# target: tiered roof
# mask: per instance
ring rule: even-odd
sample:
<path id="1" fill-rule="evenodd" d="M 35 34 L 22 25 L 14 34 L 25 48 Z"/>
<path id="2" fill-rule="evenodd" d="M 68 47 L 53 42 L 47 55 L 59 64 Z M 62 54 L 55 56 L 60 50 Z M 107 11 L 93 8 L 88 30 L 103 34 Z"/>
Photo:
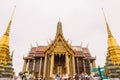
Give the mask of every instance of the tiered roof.
<path id="1" fill-rule="evenodd" d="M 68 44 L 68 41 L 66 41 L 63 35 L 62 30 L 62 23 L 59 21 L 57 24 L 57 30 L 56 35 L 54 40 L 52 41 L 51 42 L 48 46 L 42 46 L 38 45 L 40 46 L 37 45 L 37 47 L 32 47 L 27 57 L 23 57 L 25 58 L 34 59 L 33 57 L 45 57 L 45 54 L 48 53 L 49 53 L 56 49 L 58 50 L 59 49 L 63 50 L 64 53 L 64 48 L 68 53 L 73 54 L 74 54 L 75 57 L 83 57 L 85 59 L 89 59 L 87 58 L 91 59 L 95 59 L 96 58 L 92 57 L 88 48 L 89 47 L 75 46 L 71 46 L 71 44 Z"/>
<path id="2" fill-rule="evenodd" d="M 93 59 L 95 58 L 91 56 L 91 53 L 90 53 L 88 48 L 79 46 L 72 46 L 72 48 L 75 53 L 75 57 L 84 57 L 88 58 L 88 57 L 92 59 Z M 48 46 L 40 46 L 36 47 L 32 47 L 27 58 L 31 58 L 31 60 L 33 56 L 40 57 L 44 57 L 45 56 L 44 52 L 47 50 Z M 37 51 L 36 52 L 36 50 L 37 50 Z"/>

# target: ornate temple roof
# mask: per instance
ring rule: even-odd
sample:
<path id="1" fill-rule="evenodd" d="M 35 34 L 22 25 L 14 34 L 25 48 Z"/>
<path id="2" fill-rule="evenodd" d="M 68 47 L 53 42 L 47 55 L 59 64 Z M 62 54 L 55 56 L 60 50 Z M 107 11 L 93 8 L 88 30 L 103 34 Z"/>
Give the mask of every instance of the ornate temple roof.
<path id="1" fill-rule="evenodd" d="M 76 46 L 72 46 L 72 48 L 75 53 L 75 57 L 87 57 L 85 58 L 90 57 L 91 57 L 91 59 L 95 59 L 96 58 L 92 58 L 91 54 L 89 51 L 90 50 L 86 47 Z M 36 47 L 32 47 L 29 53 L 29 57 L 28 58 L 32 57 L 33 56 L 35 55 L 36 57 L 39 56 L 44 57 L 45 55 L 44 54 L 45 50 L 49 47 L 47 46 L 40 46 Z M 37 51 L 36 52 L 36 50 L 37 50 Z M 33 58 L 31 58 L 31 59 L 32 59 Z"/>
<path id="2" fill-rule="evenodd" d="M 46 46 L 42 45 L 44 46 L 38 45 L 36 46 L 38 47 L 32 47 L 27 57 L 24 57 L 24 59 L 29 59 L 27 58 L 32 59 L 33 59 L 33 55 L 35 57 L 45 57 L 45 54 L 48 53 L 48 54 L 54 51 L 56 54 L 59 49 L 60 52 L 58 53 L 62 53 L 61 54 L 65 52 L 69 52 L 67 53 L 74 55 L 76 57 L 81 57 L 85 59 L 89 59 L 87 58 L 92 59 L 96 60 L 95 59 L 95 57 L 92 57 L 90 52 L 88 48 L 89 47 L 75 46 L 70 46 L 72 45 L 67 43 L 69 42 L 65 40 L 62 30 L 62 24 L 60 20 L 57 24 L 57 29 L 55 39 L 53 41 L 52 40 L 50 44 L 47 45 L 49 46 Z"/>

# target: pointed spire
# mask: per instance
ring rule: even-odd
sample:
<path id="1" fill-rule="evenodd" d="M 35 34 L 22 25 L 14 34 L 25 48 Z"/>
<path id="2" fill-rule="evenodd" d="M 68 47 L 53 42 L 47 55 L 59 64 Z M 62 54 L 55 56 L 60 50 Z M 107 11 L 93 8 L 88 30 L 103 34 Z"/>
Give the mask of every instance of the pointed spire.
<path id="1" fill-rule="evenodd" d="M 59 18 L 59 22 L 57 24 L 57 35 L 60 34 L 62 34 L 62 24 Z"/>
<path id="2" fill-rule="evenodd" d="M 70 45 L 72 45 L 72 41 L 71 39 Z"/>
<path id="3" fill-rule="evenodd" d="M 81 40 L 80 47 L 80 51 L 82 51 L 82 44 L 83 44 Z"/>
<path id="4" fill-rule="evenodd" d="M 88 43 L 86 47 L 87 48 L 89 56 L 91 56 L 90 51 L 88 46 L 90 45 Z"/>
<path id="5" fill-rule="evenodd" d="M 10 28 L 12 21 L 15 11 L 16 6 L 14 6 L 14 9 L 11 16 L 10 20 L 8 24 L 8 26 L 5 33 L 3 34 L 9 36 Z"/>
<path id="6" fill-rule="evenodd" d="M 31 42 L 30 46 L 31 50 L 33 48 L 32 44 Z"/>
<path id="7" fill-rule="evenodd" d="M 80 48 L 81 46 L 82 48 L 83 43 L 81 40 Z"/>
<path id="8" fill-rule="evenodd" d="M 38 49 L 39 46 L 37 42 L 36 43 L 37 48 L 36 46 L 36 51 L 37 53 Z"/>
<path id="9" fill-rule="evenodd" d="M 46 41 L 49 46 L 49 41 L 47 39 Z"/>
<path id="10" fill-rule="evenodd" d="M 69 39 L 68 37 L 67 43 L 69 43 Z"/>
<path id="11" fill-rule="evenodd" d="M 37 42 L 36 43 L 37 48 L 39 46 Z"/>
<path id="12" fill-rule="evenodd" d="M 29 54 L 30 53 L 32 52 L 32 49 L 33 47 L 31 42 L 30 47 L 30 51 L 29 49 L 28 53 L 29 51 L 28 56 Z"/>
<path id="13" fill-rule="evenodd" d="M 88 49 L 89 44 L 87 44 L 86 47 Z"/>
<path id="14" fill-rule="evenodd" d="M 119 60 L 120 59 L 120 56 L 118 56 L 119 54 L 118 54 L 118 51 L 120 47 L 119 47 L 119 45 L 117 44 L 116 39 L 113 36 L 110 30 L 108 23 L 107 23 L 106 17 L 105 17 L 104 11 L 103 11 L 103 14 L 106 22 L 107 32 L 108 32 L 108 53 L 112 62 L 112 64 L 116 65 L 115 64 L 118 64 L 119 65 L 119 64 L 117 63 Z M 103 9 L 102 9 L 103 10 Z"/>
<path id="15" fill-rule="evenodd" d="M 12 60 L 13 57 L 14 51 L 12 51 L 11 58 Z"/>
<path id="16" fill-rule="evenodd" d="M 103 14 L 106 24 L 108 34 L 108 38 L 113 37 L 112 33 L 111 32 L 106 18 L 103 8 L 102 7 Z"/>
<path id="17" fill-rule="evenodd" d="M 108 23 L 106 19 L 105 13 L 104 13 L 103 9 L 102 9 L 104 17 L 106 24 L 108 35 L 108 47 L 114 46 L 118 46 L 118 45 L 110 30 Z"/>

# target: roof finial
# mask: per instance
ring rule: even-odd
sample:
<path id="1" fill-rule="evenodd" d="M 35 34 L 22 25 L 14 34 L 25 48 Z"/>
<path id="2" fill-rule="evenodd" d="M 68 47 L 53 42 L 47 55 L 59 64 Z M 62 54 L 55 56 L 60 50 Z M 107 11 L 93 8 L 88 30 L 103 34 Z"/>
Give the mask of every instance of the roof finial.
<path id="1" fill-rule="evenodd" d="M 39 46 L 37 42 L 36 43 L 37 48 Z"/>
<path id="2" fill-rule="evenodd" d="M 11 17 L 10 19 L 11 21 L 13 17 L 15 12 L 16 5 L 15 4 Z"/>
<path id="3" fill-rule="evenodd" d="M 87 43 L 86 49 L 87 48 L 88 49 L 89 44 Z"/>
<path id="4" fill-rule="evenodd" d="M 59 21 L 60 23 L 60 19 L 59 17 Z"/>
<path id="5" fill-rule="evenodd" d="M 81 46 L 82 48 L 83 43 L 81 40 L 80 48 Z"/>
<path id="6" fill-rule="evenodd" d="M 46 41 L 49 46 L 49 41 L 47 39 Z"/>
<path id="7" fill-rule="evenodd" d="M 102 7 L 103 14 L 106 24 L 108 35 L 108 37 L 113 37 L 108 24 L 105 14 L 103 9 Z"/>
<path id="8" fill-rule="evenodd" d="M 38 46 L 39 48 L 37 41 L 36 44 L 37 48 L 36 46 L 36 53 L 35 51 L 34 56 L 36 56 L 38 50 Z"/>
<path id="9" fill-rule="evenodd" d="M 68 37 L 67 43 L 69 43 L 69 39 Z"/>
<path id="10" fill-rule="evenodd" d="M 72 45 L 72 41 L 71 39 L 70 45 Z"/>
<path id="11" fill-rule="evenodd" d="M 52 42 L 51 38 L 50 40 L 49 38 L 50 42 L 51 44 Z"/>
<path id="12" fill-rule="evenodd" d="M 30 45 L 31 50 L 33 46 L 32 47 L 32 42 Z"/>
<path id="13" fill-rule="evenodd" d="M 60 34 L 62 34 L 62 24 L 60 20 L 60 19 L 59 17 L 59 22 L 57 24 L 57 35 Z"/>
<path id="14" fill-rule="evenodd" d="M 12 50 L 11 59 L 13 59 L 14 50 L 13 52 Z"/>
<path id="15" fill-rule="evenodd" d="M 14 9 L 11 16 L 8 26 L 5 33 L 3 34 L 9 36 L 10 27 L 12 22 L 12 21 L 15 11 L 16 6 L 14 6 Z"/>

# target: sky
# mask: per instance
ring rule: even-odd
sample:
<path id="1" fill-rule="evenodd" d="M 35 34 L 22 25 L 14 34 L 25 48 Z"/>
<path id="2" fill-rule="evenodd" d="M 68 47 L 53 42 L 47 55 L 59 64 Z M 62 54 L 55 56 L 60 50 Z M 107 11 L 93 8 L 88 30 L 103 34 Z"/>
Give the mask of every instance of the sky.
<path id="1" fill-rule="evenodd" d="M 104 11 L 106 15 L 108 23 L 110 27 L 112 33 L 116 40 L 117 40 L 118 44 L 120 44 L 120 26 L 120 22 L 119 24 L 120 18 L 120 0 L 0 0 L 0 35 L 1 37 L 4 33 L 6 29 L 15 4 L 16 8 L 10 31 L 10 52 L 14 51 L 13 65 L 16 75 L 21 71 L 22 71 L 23 63 L 23 56 L 27 56 L 30 50 L 31 46 L 36 46 L 36 42 L 40 45 L 47 45 L 47 41 L 51 42 L 50 41 L 50 39 L 54 39 L 56 33 L 57 23 L 59 20 L 62 22 L 62 26 L 63 32 L 65 39 L 70 41 L 69 44 L 71 41 L 73 46 L 80 46 L 82 41 L 82 46 L 85 47 L 88 45 L 88 47 L 92 56 L 95 57 L 96 55 L 96 66 L 101 65 L 99 66 L 104 66 L 106 57 L 107 49 L 107 32 L 105 22 L 101 8 L 104 8 Z"/>

